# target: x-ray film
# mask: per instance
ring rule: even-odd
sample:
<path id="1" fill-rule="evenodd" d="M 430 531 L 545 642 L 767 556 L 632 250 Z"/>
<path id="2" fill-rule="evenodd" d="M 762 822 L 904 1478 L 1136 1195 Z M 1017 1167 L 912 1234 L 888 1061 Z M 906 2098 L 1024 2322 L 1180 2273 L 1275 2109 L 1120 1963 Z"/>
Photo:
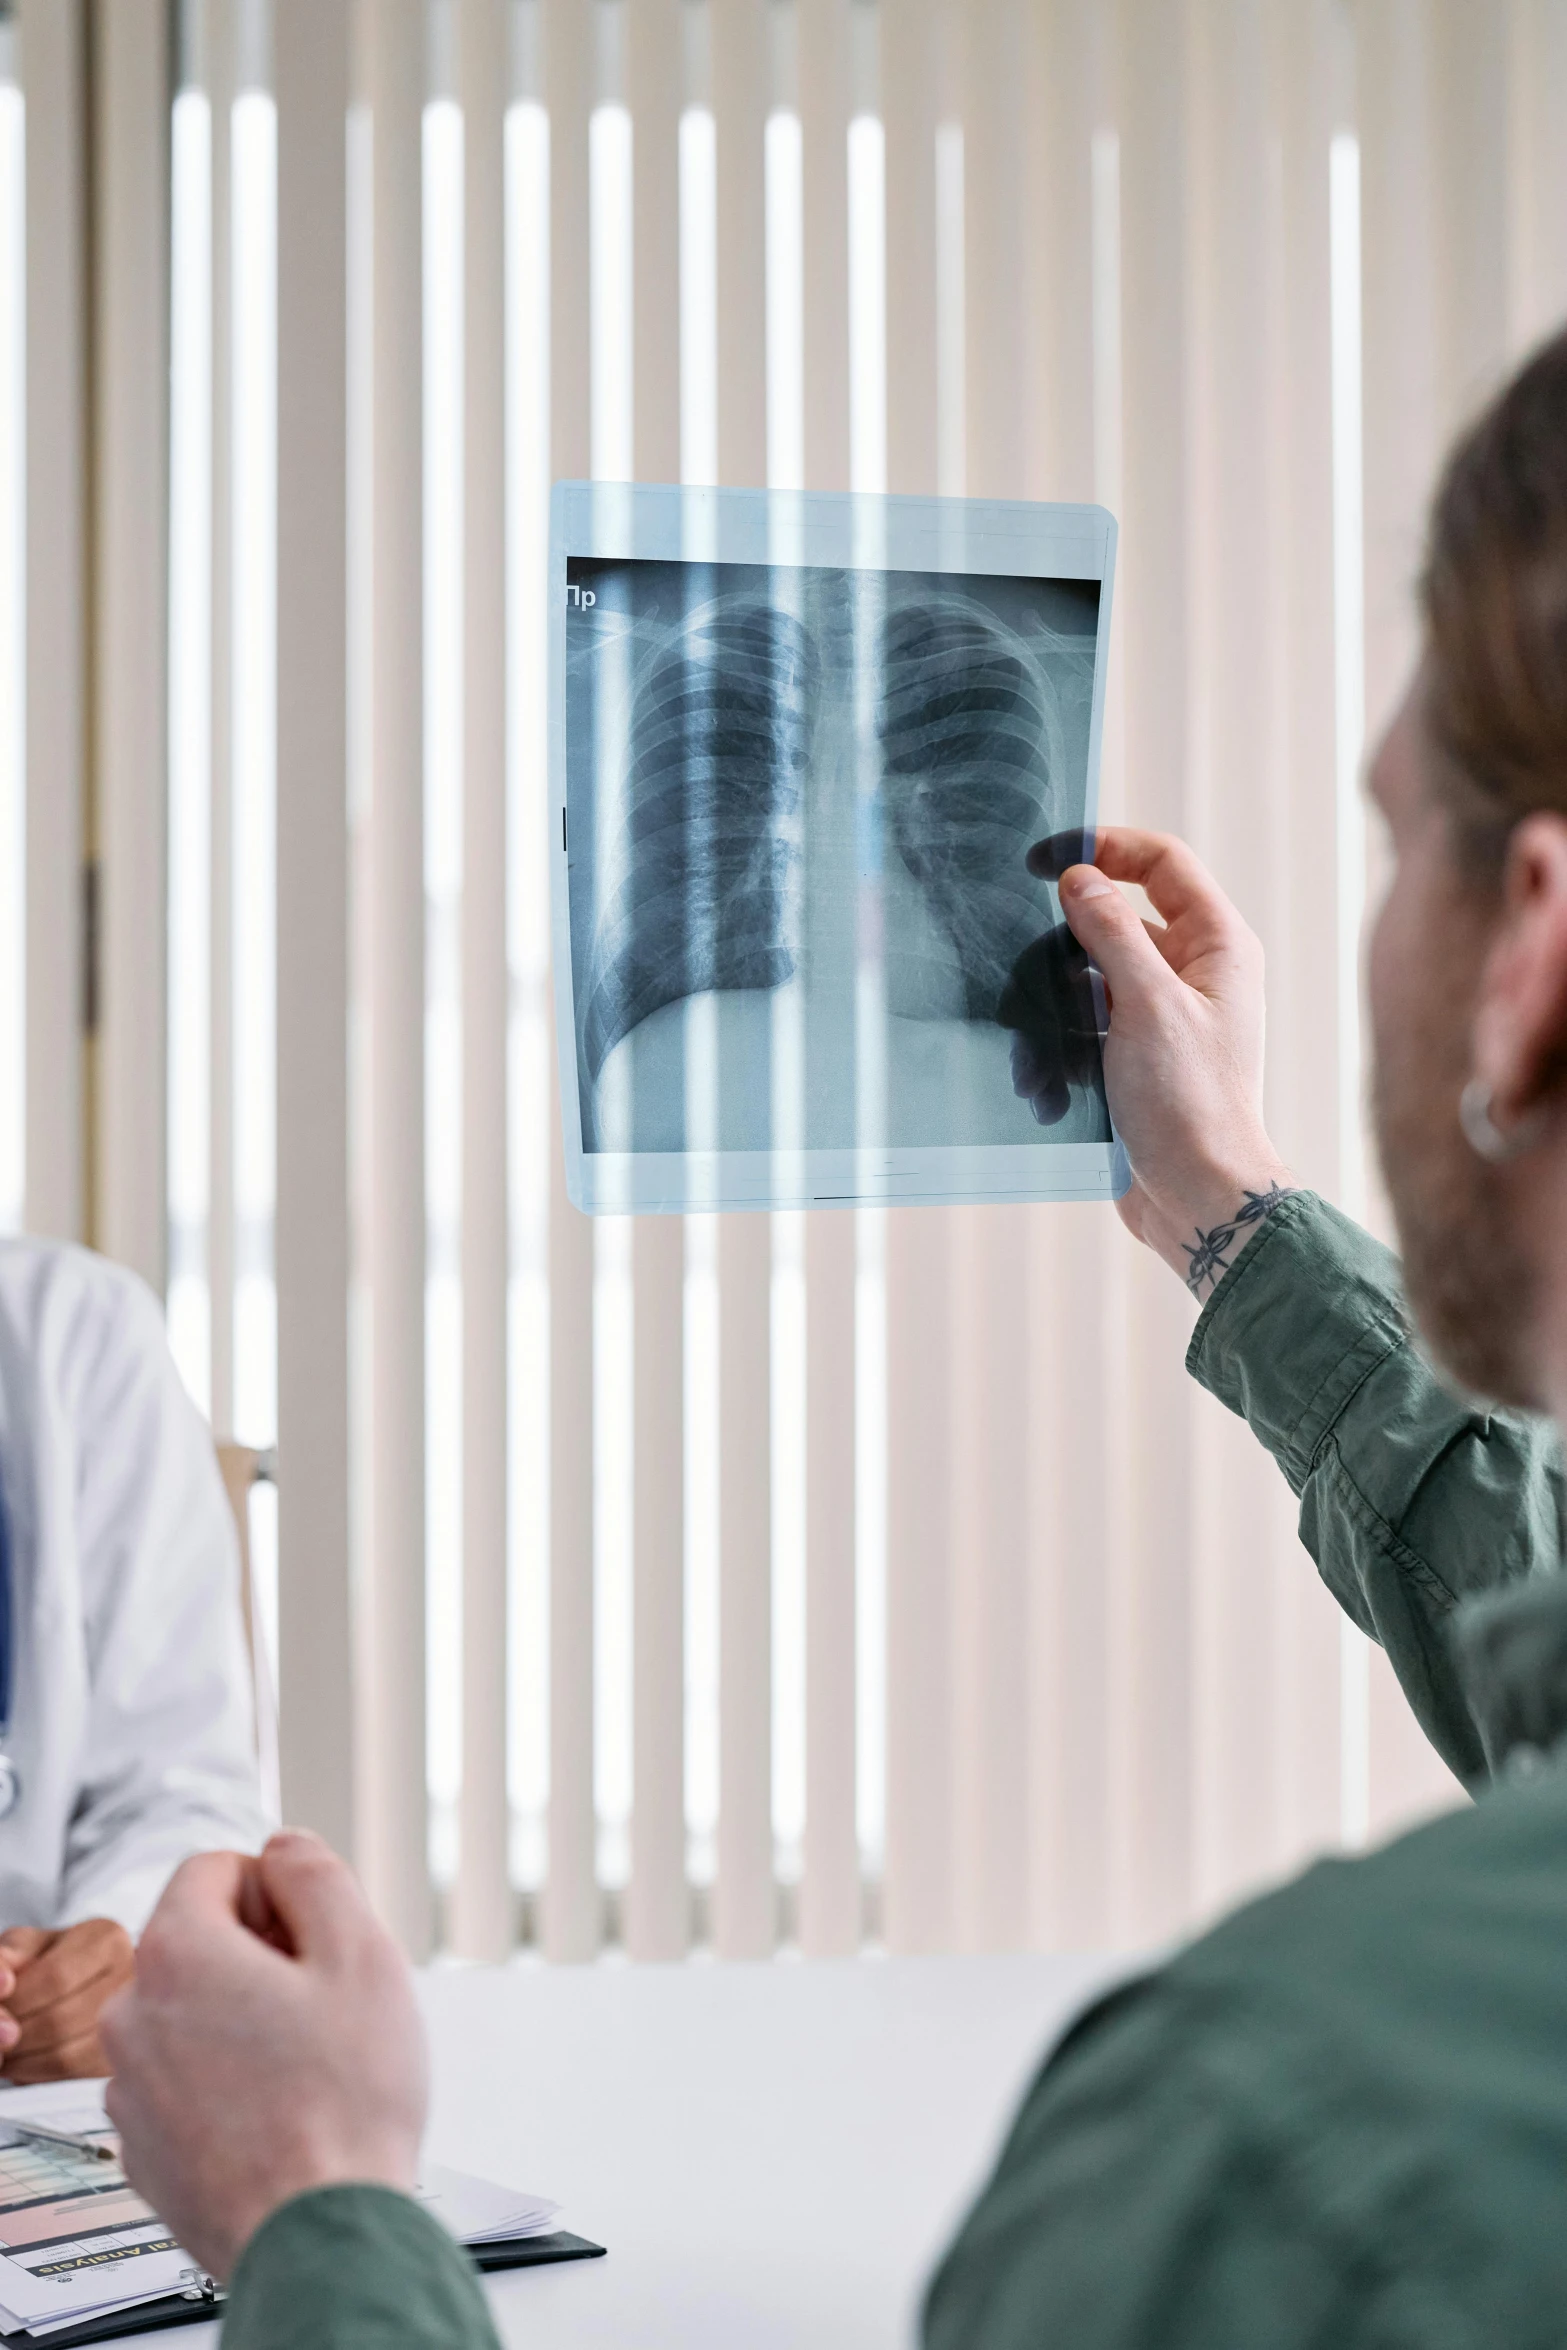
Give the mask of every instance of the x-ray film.
<path id="1" fill-rule="evenodd" d="M 586 1211 L 671 1211 L 861 1203 L 1114 1198 L 1130 1180 L 1109 1116 L 1102 1075 L 1103 987 L 1062 921 L 1053 880 L 1029 868 L 1034 844 L 1093 834 L 1116 525 L 1101 508 L 571 484 L 554 490 L 551 567 L 553 902 L 559 1056 L 569 1196 Z"/>

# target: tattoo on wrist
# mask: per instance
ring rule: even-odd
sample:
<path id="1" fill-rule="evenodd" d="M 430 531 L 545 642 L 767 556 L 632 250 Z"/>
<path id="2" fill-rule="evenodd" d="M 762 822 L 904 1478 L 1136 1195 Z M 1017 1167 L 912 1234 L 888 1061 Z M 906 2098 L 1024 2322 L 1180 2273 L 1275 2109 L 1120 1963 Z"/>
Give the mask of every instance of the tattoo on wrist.
<path id="1" fill-rule="evenodd" d="M 1216 1286 L 1221 1275 L 1230 1265 L 1230 1251 L 1242 1234 L 1246 1233 L 1292 1193 L 1294 1187 L 1273 1184 L 1264 1192 L 1246 1191 L 1243 1204 L 1227 1223 L 1222 1223 L 1207 1231 L 1196 1227 L 1195 1244 L 1181 1244 L 1190 1261 L 1185 1281 L 1193 1296 L 1201 1299 Z"/>

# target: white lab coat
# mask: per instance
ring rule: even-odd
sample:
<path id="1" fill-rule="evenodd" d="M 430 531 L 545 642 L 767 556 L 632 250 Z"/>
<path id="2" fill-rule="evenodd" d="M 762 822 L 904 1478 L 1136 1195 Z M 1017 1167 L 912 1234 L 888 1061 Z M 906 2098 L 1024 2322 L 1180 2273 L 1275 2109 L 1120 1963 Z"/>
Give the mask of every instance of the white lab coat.
<path id="1" fill-rule="evenodd" d="M 10 1530 L 15 1668 L 10 1748 L 20 1779 L 20 1802 L 0 1823 L 0 1924 L 62 1925 L 106 1915 L 138 1934 L 175 1866 L 192 1852 L 221 1847 L 255 1849 L 265 1832 L 254 1746 L 251 1691 L 239 1609 L 237 1542 L 209 1431 L 185 1390 L 166 1344 L 160 1307 L 137 1278 L 82 1249 L 22 1240 L 0 1240 L 0 1473 Z"/>

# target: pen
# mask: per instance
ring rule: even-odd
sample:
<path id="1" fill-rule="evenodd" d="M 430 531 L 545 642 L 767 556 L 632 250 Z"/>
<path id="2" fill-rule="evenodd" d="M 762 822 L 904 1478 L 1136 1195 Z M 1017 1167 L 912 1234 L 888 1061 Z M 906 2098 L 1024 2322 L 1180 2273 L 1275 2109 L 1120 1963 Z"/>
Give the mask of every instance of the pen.
<path id="1" fill-rule="evenodd" d="M 0 2112 L 0 2127 L 21 2137 L 102 2160 L 114 2162 L 118 2155 L 117 2143 L 102 2143 L 104 2138 L 113 2138 L 113 2133 L 107 2130 L 90 2134 L 61 2130 L 40 2122 L 9 2117 Z"/>

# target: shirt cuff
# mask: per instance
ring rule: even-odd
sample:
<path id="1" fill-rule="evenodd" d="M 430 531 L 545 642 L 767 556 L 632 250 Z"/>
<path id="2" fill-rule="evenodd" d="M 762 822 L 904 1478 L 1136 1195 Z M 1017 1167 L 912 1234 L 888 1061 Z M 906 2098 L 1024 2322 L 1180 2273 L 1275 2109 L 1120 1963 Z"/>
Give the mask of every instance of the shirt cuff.
<path id="1" fill-rule="evenodd" d="M 1193 1334 L 1186 1358 L 1189 1372 L 1250 1426 L 1275 1457 L 1298 1495 L 1321 1445 L 1363 1383 L 1389 1354 L 1410 1341 L 1398 1262 L 1390 1251 L 1317 1195 L 1301 1190 L 1274 1209 L 1209 1298 Z"/>
<path id="2" fill-rule="evenodd" d="M 496 2339 L 474 2271 L 465 2255 L 436 2221 L 410 2197 L 382 2185 L 348 2184 L 316 2189 L 285 2202 L 263 2222 L 241 2254 L 224 2314 L 223 2350 L 383 2350 L 496 2350 Z"/>

